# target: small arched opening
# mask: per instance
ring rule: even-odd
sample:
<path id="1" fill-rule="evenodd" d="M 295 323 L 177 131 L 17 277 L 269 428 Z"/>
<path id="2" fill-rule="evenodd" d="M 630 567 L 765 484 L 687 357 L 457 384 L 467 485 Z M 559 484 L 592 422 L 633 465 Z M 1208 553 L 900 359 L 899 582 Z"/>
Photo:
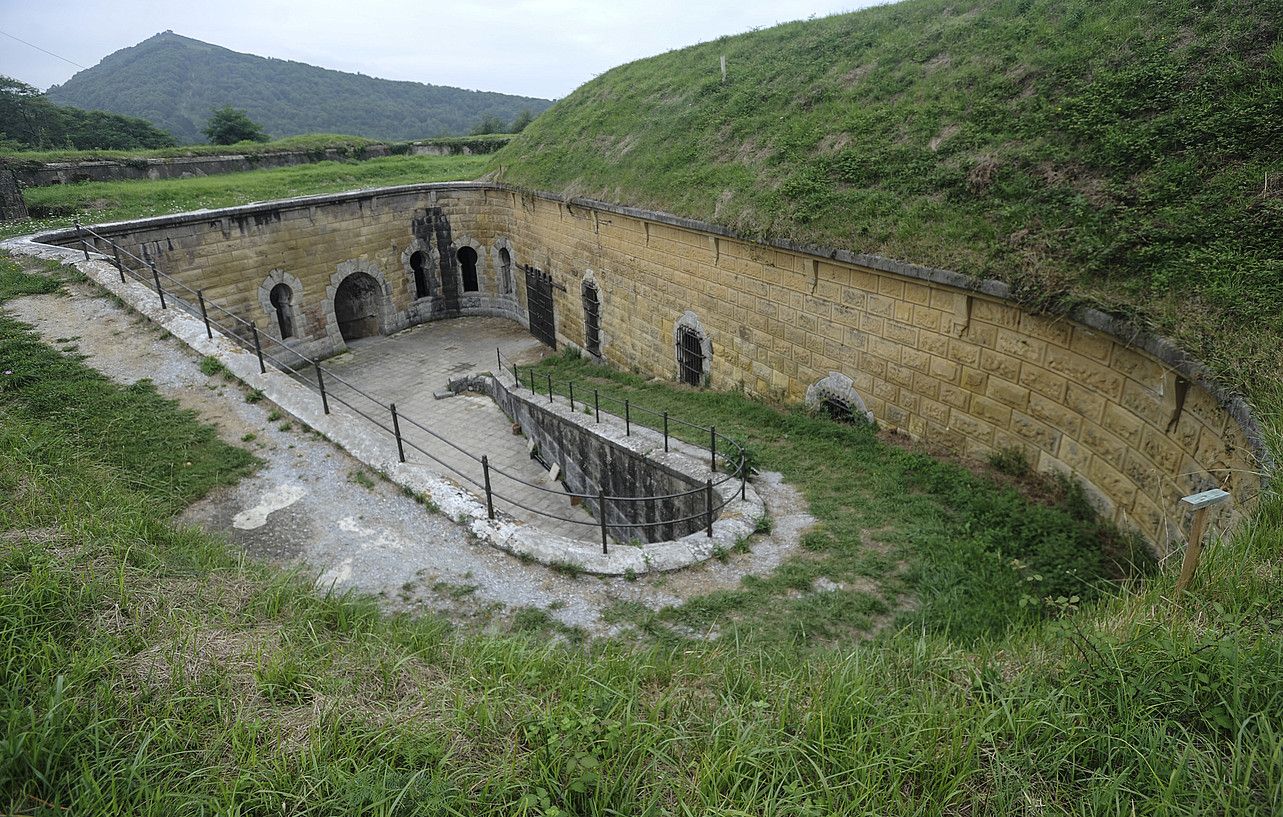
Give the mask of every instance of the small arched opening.
<path id="1" fill-rule="evenodd" d="M 420 249 L 411 254 L 409 261 L 414 281 L 416 298 L 425 298 L 431 296 L 430 282 L 426 267 L 427 261 L 427 255 Z"/>
<path id="2" fill-rule="evenodd" d="M 600 302 L 599 294 L 596 285 L 590 281 L 585 281 L 582 286 L 582 296 L 585 330 L 584 346 L 587 352 L 597 357 L 601 357 Z"/>
<path id="3" fill-rule="evenodd" d="M 462 288 L 464 292 L 479 292 L 479 286 L 477 268 L 478 255 L 473 248 L 466 246 L 458 249 L 457 256 L 460 266 L 462 281 Z"/>
<path id="4" fill-rule="evenodd" d="M 703 386 L 705 381 L 705 365 L 706 361 L 704 352 L 705 340 L 700 331 L 694 327 L 681 325 L 678 329 L 677 358 L 680 381 L 693 386 Z"/>
<path id="5" fill-rule="evenodd" d="M 820 413 L 835 421 L 846 423 L 852 423 L 856 421 L 856 411 L 849 401 L 842 396 L 832 391 L 825 389 L 819 392 L 817 406 Z"/>
<path id="6" fill-rule="evenodd" d="M 380 286 L 376 279 L 364 272 L 354 272 L 343 280 L 335 290 L 334 307 L 335 318 L 342 336 L 345 342 L 380 334 L 379 308 Z"/>
<path id="7" fill-rule="evenodd" d="M 513 290 L 512 259 L 510 251 L 506 248 L 500 248 L 498 252 L 500 273 L 499 278 L 500 294 L 507 295 L 512 294 Z"/>
<path id="8" fill-rule="evenodd" d="M 293 311 L 293 291 L 286 283 L 279 283 L 271 289 L 269 298 L 276 317 L 280 339 L 287 339 L 295 336 L 296 332 Z"/>

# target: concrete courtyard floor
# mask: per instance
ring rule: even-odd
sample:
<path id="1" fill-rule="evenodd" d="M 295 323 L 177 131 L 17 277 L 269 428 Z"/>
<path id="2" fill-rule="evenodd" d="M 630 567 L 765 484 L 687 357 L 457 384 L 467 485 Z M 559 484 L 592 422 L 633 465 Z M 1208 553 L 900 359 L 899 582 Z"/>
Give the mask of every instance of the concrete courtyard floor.
<path id="1" fill-rule="evenodd" d="M 94 285 L 69 285 L 70 297 L 58 295 L 24 297 L 7 302 L 4 311 L 27 323 L 50 346 L 84 355 L 86 363 L 122 385 L 150 379 L 160 393 L 193 410 L 229 443 L 249 449 L 264 462 L 258 472 L 193 504 L 177 521 L 196 525 L 226 538 L 230 546 L 269 563 L 301 570 L 322 588 L 373 594 L 388 611 L 436 611 L 471 629 L 501 626 L 523 608 L 538 608 L 565 626 L 581 628 L 592 636 L 627 631 L 628 625 L 608 624 L 601 615 L 617 602 L 635 602 L 657 610 L 721 588 L 736 587 L 745 575 L 766 575 L 796 548 L 801 534 L 812 522 L 801 497 L 775 475 L 763 474 L 756 483 L 775 521 L 771 535 L 752 537 L 750 552 L 669 574 L 643 576 L 631 582 L 622 578 L 572 577 L 480 544 L 449 517 L 429 511 L 324 438 L 278 415 L 267 401 L 247 402 L 245 388 L 220 376 L 201 373 L 199 356 L 162 330 L 106 297 Z M 482 318 L 476 321 L 444 321 L 357 345 L 350 361 L 338 361 L 351 373 L 358 362 L 388 348 L 434 373 L 423 379 L 427 399 L 439 374 L 466 361 L 451 357 L 468 343 L 489 351 L 474 364 L 484 371 L 499 344 L 507 357 L 539 351 L 518 325 Z M 464 407 L 465 417 L 481 413 L 459 396 L 437 402 Z M 514 439 L 505 420 L 500 437 Z"/>
<path id="2" fill-rule="evenodd" d="M 572 506 L 562 489 L 528 453 L 526 437 L 512 433 L 512 423 L 492 399 L 484 395 L 464 394 L 444 399 L 433 397 L 453 379 L 497 370 L 496 348 L 502 351 L 505 367 L 535 363 L 551 351 L 514 321 L 492 317 L 468 317 L 422 324 L 388 337 L 366 338 L 349 345 L 351 351 L 325 361 L 325 368 L 362 391 L 397 406 L 402 435 L 408 442 L 405 461 L 430 467 L 484 500 L 481 454 L 487 456 L 492 469 L 492 489 L 499 498 L 495 508 L 547 532 L 595 542 L 598 522 L 581 507 Z M 341 382 L 327 381 L 328 391 L 367 413 L 374 406 Z M 431 429 L 439 438 L 414 425 Z M 389 434 L 388 446 L 396 445 Z"/>

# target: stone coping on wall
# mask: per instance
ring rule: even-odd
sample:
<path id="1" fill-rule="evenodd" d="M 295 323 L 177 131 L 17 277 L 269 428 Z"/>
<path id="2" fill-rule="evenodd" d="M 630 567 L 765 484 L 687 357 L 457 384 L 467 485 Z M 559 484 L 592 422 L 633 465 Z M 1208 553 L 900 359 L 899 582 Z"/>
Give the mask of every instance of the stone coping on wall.
<path id="1" fill-rule="evenodd" d="M 615 545 L 604 555 L 599 544 L 555 535 L 502 515 L 490 521 L 484 502 L 431 468 L 415 463 L 400 463 L 393 440 L 341 405 L 331 407 L 329 415 L 323 412 L 318 393 L 283 372 L 271 368 L 261 374 L 256 356 L 217 330 L 210 340 L 200 319 L 169 301 L 170 307 L 164 310 L 156 293 L 132 277 L 122 283 L 113 264 L 102 254 L 91 253 L 88 262 L 79 250 L 19 239 L 0 242 L 0 249 L 73 266 L 107 292 L 190 347 L 196 354 L 216 358 L 231 374 L 298 421 L 320 433 L 354 458 L 402 487 L 431 499 L 443 513 L 465 527 L 480 541 L 524 559 L 550 566 L 569 567 L 596 575 L 626 576 L 677 570 L 703 562 L 753 534 L 766 507 L 750 483 L 740 500 L 738 480 L 729 480 L 715 487 L 727 505 L 714 523 L 712 538 L 701 532 L 670 541 L 641 545 Z M 603 414 L 603 430 L 593 430 L 617 444 L 644 455 L 654 446 L 642 435 L 624 436 L 623 421 Z M 693 464 L 688 454 L 674 453 L 664 464 L 707 475 L 708 469 Z M 566 419 L 583 423 L 583 419 L 572 415 Z"/>

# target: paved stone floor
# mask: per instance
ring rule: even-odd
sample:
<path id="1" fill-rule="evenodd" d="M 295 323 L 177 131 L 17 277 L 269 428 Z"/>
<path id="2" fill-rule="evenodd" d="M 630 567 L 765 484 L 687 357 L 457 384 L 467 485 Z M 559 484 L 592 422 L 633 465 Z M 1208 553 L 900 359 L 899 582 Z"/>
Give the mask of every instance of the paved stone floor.
<path id="1" fill-rule="evenodd" d="M 433 322 L 413 327 L 392 336 L 362 339 L 350 345 L 350 351 L 324 362 L 325 367 L 352 385 L 385 403 L 394 402 L 401 417 L 401 434 L 414 446 L 406 446 L 406 462 L 425 464 L 484 499 L 482 467 L 476 458 L 486 454 L 492 467 L 492 487 L 497 498 L 496 509 L 549 532 L 594 541 L 598 524 L 581 508 L 572 506 L 560 487 L 528 453 L 526 437 L 512 434 L 511 423 L 494 401 L 485 395 L 466 394 L 443 399 L 434 398 L 451 379 L 497 369 L 496 348 L 502 350 L 505 365 L 534 363 L 550 351 L 517 323 L 502 318 L 476 317 Z M 328 391 L 366 413 L 375 410 L 374 404 L 360 398 L 348 387 L 332 379 L 326 383 Z M 417 427 L 415 423 L 454 443 L 461 451 Z M 569 519 L 582 520 L 582 524 L 549 518 L 546 514 Z M 518 478 L 521 483 L 501 476 L 500 471 Z M 390 427 L 390 416 L 380 420 Z M 388 446 L 396 445 L 389 434 Z"/>

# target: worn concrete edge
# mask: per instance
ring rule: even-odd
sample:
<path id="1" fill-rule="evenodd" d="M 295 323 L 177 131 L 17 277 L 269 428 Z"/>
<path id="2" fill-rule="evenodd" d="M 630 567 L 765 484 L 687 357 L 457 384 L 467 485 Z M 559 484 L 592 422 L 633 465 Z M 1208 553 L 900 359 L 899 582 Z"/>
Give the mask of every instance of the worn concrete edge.
<path id="1" fill-rule="evenodd" d="M 760 241 L 722 226 L 671 214 L 579 197 L 566 197 L 554 193 L 530 190 L 498 182 L 470 181 L 401 185 L 291 198 L 135 220 L 94 225 L 94 230 L 105 233 L 120 227 L 155 229 L 209 219 L 228 218 L 275 210 L 372 199 L 376 197 L 459 190 L 503 192 L 546 200 L 564 205 L 620 215 L 839 262 L 968 291 L 1003 300 L 1028 312 L 1029 308 L 1013 300 L 1010 284 L 994 279 L 983 279 L 956 272 L 874 255 L 775 238 Z M 1277 464 L 1260 424 L 1246 399 L 1211 376 L 1207 367 L 1172 341 L 1122 318 L 1092 307 L 1079 306 L 1062 316 L 1148 353 L 1190 381 L 1200 384 L 1241 427 L 1262 470 L 1262 485 L 1269 485 Z M 41 244 L 76 239 L 75 229 L 59 229 L 20 238 Z"/>
<path id="2" fill-rule="evenodd" d="M 271 368 L 261 374 L 256 356 L 216 329 L 212 340 L 207 338 L 202 320 L 178 306 L 162 309 L 158 297 L 150 288 L 131 278 L 122 283 L 112 262 L 105 256 L 93 252 L 87 262 L 81 251 L 18 239 L 0 242 L 0 249 L 70 265 L 146 319 L 170 333 L 198 354 L 217 358 L 236 379 L 264 394 L 265 399 L 398 486 L 430 498 L 444 515 L 463 525 L 480 541 L 516 556 L 552 567 L 572 567 L 588 574 L 620 576 L 672 571 L 695 565 L 735 546 L 739 540 L 752 534 L 764 507 L 754 491 L 747 502 L 737 500 L 731 504 L 743 506 L 744 512 L 725 514 L 713 523 L 714 535 L 692 534 L 680 539 L 641 546 L 619 545 L 602 555 L 599 545 L 545 532 L 502 515 L 491 521 L 482 501 L 426 465 L 399 462 L 393 443 L 370 429 L 361 418 L 339 405 L 324 415 L 317 393 L 284 373 Z"/>

